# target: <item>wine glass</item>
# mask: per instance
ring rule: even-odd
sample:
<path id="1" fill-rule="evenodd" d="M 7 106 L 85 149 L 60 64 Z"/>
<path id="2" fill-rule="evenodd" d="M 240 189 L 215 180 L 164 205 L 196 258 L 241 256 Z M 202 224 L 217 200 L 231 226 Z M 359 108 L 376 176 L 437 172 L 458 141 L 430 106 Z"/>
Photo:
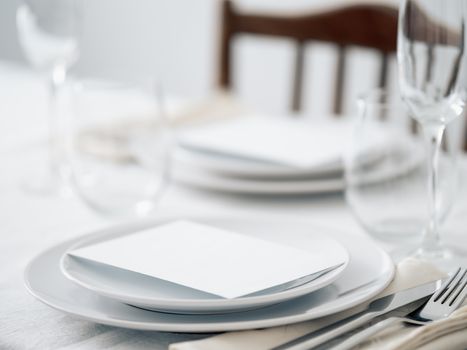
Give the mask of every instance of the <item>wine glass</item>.
<path id="1" fill-rule="evenodd" d="M 358 100 L 358 117 L 354 125 L 351 138 L 345 153 L 346 200 L 356 219 L 368 233 L 377 239 L 394 245 L 391 255 L 396 261 L 410 254 L 414 248 L 419 246 L 428 217 L 427 212 L 419 203 L 426 203 L 428 199 L 425 183 L 427 172 L 427 154 L 423 136 L 419 125 L 415 124 L 405 104 L 398 96 L 381 89 L 377 89 L 361 95 Z M 458 187 L 458 170 L 456 152 L 449 147 L 441 152 L 439 162 L 439 170 L 441 174 L 439 186 L 440 199 L 439 218 L 442 226 L 445 222 L 452 210 Z"/>
<path id="2" fill-rule="evenodd" d="M 65 81 L 68 68 L 78 59 L 78 35 L 81 19 L 80 5 L 79 0 L 25 0 L 18 8 L 16 17 L 19 41 L 27 58 L 34 67 L 47 75 L 49 96 L 48 119 L 48 152 L 45 167 L 42 173 L 36 174 L 34 180 L 28 178 L 27 189 L 34 193 L 43 194 L 63 193 L 65 189 L 63 178 L 64 169 L 63 164 L 63 149 L 60 139 L 61 135 L 60 128 L 58 94 Z"/>
<path id="3" fill-rule="evenodd" d="M 439 236 L 440 197 L 438 163 L 443 136 L 447 124 L 463 113 L 466 98 L 465 73 L 465 0 L 403 0 L 401 4 L 399 14 L 398 43 L 399 82 L 402 98 L 410 109 L 415 119 L 420 123 L 428 149 L 428 201 L 429 222 L 425 229 L 422 245 L 414 255 L 431 261 L 440 268 L 448 269 L 458 265 L 461 256 L 441 244 Z"/>

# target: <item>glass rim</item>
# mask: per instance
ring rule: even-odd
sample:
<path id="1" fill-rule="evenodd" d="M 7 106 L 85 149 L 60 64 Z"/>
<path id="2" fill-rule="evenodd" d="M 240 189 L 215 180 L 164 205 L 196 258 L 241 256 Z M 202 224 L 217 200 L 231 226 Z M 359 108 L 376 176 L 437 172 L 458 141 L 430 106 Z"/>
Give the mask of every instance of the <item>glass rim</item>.
<path id="1" fill-rule="evenodd" d="M 361 105 L 361 104 L 381 107 L 382 108 L 395 108 L 393 107 L 403 108 L 404 104 L 402 102 L 401 98 L 396 94 L 392 94 L 386 89 L 380 88 L 376 88 L 362 93 L 357 96 L 357 104 Z M 394 98 L 390 98 L 393 96 L 396 96 L 396 101 L 394 101 Z"/>

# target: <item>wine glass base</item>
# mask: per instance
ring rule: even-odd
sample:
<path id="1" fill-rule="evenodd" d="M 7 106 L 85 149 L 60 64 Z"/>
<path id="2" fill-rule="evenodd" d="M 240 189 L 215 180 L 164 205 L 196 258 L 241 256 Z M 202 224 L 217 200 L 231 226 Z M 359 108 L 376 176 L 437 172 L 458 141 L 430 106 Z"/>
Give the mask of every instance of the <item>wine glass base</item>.
<path id="1" fill-rule="evenodd" d="M 72 193 L 71 188 L 60 178 L 52 176 L 47 176 L 46 175 L 42 176 L 32 177 L 22 180 L 20 185 L 23 190 L 28 194 L 39 196 L 51 196 L 70 197 Z"/>

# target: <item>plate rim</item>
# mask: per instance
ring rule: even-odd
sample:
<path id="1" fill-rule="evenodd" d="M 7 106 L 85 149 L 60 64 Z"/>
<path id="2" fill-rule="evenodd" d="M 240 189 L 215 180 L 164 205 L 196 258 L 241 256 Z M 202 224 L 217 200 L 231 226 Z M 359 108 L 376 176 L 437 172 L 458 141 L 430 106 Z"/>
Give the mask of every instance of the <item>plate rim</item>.
<path id="1" fill-rule="evenodd" d="M 202 172 L 197 170 L 192 172 L 182 172 L 176 169 L 173 172 L 173 180 L 181 184 L 192 188 L 226 193 L 264 195 L 301 195 L 310 194 L 333 193 L 341 192 L 345 190 L 345 181 L 344 177 L 330 178 L 323 178 L 299 180 L 272 180 L 262 181 L 259 179 L 254 179 L 227 177 L 206 171 Z"/>

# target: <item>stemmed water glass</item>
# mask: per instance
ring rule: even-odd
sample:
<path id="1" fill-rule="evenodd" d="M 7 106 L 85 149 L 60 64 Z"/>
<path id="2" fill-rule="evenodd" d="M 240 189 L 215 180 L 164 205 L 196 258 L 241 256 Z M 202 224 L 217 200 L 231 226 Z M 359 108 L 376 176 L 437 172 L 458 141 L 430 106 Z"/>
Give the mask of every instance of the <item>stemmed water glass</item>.
<path id="1" fill-rule="evenodd" d="M 33 66 L 47 75 L 49 86 L 48 131 L 48 156 L 46 168 L 43 174 L 35 174 L 35 179 L 28 179 L 27 188 L 32 192 L 40 194 L 47 194 L 60 193 L 65 189 L 62 175 L 63 169 L 61 161 L 61 154 L 59 125 L 58 94 L 60 87 L 64 84 L 68 68 L 78 59 L 78 35 L 81 19 L 80 0 L 24 0 L 17 10 L 17 24 L 19 41 L 26 56 Z"/>
<path id="2" fill-rule="evenodd" d="M 440 210 L 440 200 L 438 163 L 444 131 L 448 124 L 463 113 L 466 95 L 465 74 L 465 20 L 466 0 L 403 0 L 401 4 L 399 14 L 398 48 L 399 82 L 402 97 L 410 109 L 414 118 L 421 124 L 429 153 L 428 186 L 429 195 L 428 200 L 429 222 L 425 230 L 422 246 L 416 251 L 416 256 L 432 261 L 441 268 L 448 268 L 458 264 L 460 257 L 440 243 L 438 222 Z"/>

